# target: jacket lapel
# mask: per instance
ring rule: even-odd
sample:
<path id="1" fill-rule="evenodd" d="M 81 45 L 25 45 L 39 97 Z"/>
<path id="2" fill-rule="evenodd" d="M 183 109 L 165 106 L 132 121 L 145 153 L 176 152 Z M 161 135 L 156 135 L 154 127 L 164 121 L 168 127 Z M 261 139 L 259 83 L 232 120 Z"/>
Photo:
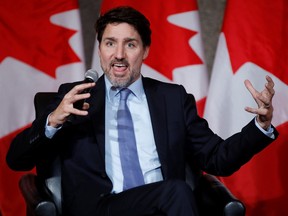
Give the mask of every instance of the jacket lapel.
<path id="1" fill-rule="evenodd" d="M 88 102 L 90 105 L 89 113 L 89 117 L 92 123 L 94 133 L 100 153 L 101 156 L 103 160 L 104 163 L 105 159 L 105 109 L 105 87 L 104 76 L 101 76 L 98 80 L 95 87 L 91 90 L 91 96 Z"/>
<path id="2" fill-rule="evenodd" d="M 158 90 L 156 82 L 148 78 L 143 78 L 143 83 L 144 89 L 147 99 L 149 109 L 151 118 L 154 137 L 159 158 L 162 166 L 163 175 L 164 179 L 167 173 L 168 173 L 167 165 L 168 157 L 167 159 L 168 151 L 167 134 L 166 125 L 167 127 L 166 106 L 167 106 L 165 98 L 159 90 Z"/>

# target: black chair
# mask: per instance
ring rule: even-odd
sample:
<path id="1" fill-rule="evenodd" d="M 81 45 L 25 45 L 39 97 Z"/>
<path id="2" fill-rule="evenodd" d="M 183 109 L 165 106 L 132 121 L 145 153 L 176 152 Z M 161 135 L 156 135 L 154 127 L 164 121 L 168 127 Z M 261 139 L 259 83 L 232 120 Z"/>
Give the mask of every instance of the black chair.
<path id="1" fill-rule="evenodd" d="M 208 174 L 204 174 L 198 170 L 191 170 L 191 168 L 187 166 L 187 182 L 195 192 L 200 214 L 202 216 L 208 216 L 213 215 L 218 216 L 245 216 L 245 205 L 233 195 L 215 176 Z M 26 203 L 27 209 L 27 216 L 60 216 L 62 212 L 61 197 L 61 166 L 59 158 L 57 158 L 52 165 L 50 176 L 49 178 L 43 179 L 34 174 L 26 174 L 20 179 L 19 186 Z M 36 117 L 40 115 L 43 110 L 55 95 L 55 92 L 40 92 L 35 95 L 34 102 L 36 114 Z"/>

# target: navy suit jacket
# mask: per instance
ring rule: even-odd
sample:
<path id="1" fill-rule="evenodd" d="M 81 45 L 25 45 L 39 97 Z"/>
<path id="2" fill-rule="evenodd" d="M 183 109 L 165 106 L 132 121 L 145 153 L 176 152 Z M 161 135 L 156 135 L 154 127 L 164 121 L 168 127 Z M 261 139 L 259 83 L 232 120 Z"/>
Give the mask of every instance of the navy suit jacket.
<path id="1" fill-rule="evenodd" d="M 65 123 L 52 139 L 45 138 L 45 125 L 47 117 L 58 105 L 66 93 L 79 82 L 61 85 L 57 96 L 42 116 L 36 119 L 30 127 L 16 137 L 10 147 L 7 157 L 8 166 L 16 170 L 28 170 L 37 167 L 38 175 L 46 177 L 51 160 L 59 154 L 62 162 L 62 181 L 64 208 L 68 215 L 85 215 L 84 212 L 92 212 L 99 198 L 112 191 L 112 184 L 105 171 L 105 84 L 103 76 L 98 79 L 96 86 L 91 91 L 91 96 L 88 100 L 90 106 L 88 116 L 82 117 L 77 116 L 70 123 Z M 206 120 L 198 116 L 194 96 L 187 93 L 182 86 L 160 82 L 152 79 L 143 77 L 143 84 L 148 103 L 156 145 L 162 169 L 164 179 L 180 179 L 185 180 L 185 166 L 187 162 L 206 172 L 217 175 L 226 176 L 231 174 L 237 170 L 257 153 L 270 144 L 273 140 L 264 135 L 256 126 L 253 120 L 244 127 L 242 131 L 232 136 L 224 141 L 210 130 Z"/>

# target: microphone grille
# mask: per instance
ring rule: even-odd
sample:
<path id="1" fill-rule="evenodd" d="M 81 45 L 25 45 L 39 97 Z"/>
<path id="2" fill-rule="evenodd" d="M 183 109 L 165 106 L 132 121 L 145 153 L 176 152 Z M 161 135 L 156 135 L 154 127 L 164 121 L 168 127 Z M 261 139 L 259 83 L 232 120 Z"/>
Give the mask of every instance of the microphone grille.
<path id="1" fill-rule="evenodd" d="M 98 80 L 99 76 L 96 70 L 92 69 L 90 69 L 86 71 L 85 74 L 85 79 L 90 79 L 94 81 L 95 82 Z"/>

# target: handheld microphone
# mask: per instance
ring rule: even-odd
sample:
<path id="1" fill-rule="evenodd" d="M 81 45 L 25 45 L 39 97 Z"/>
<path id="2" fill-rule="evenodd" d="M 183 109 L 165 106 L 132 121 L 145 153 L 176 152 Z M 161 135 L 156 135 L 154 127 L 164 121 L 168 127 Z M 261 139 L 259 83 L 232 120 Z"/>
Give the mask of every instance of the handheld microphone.
<path id="1" fill-rule="evenodd" d="M 89 70 L 85 72 L 83 83 L 90 83 L 95 82 L 97 81 L 99 77 L 97 71 L 92 69 L 89 69 Z M 74 108 L 78 109 L 82 109 L 83 105 L 85 101 L 84 99 L 82 100 L 76 101 L 73 105 Z M 85 93 L 89 93 L 91 90 L 91 88 L 88 88 L 86 89 L 81 92 L 81 94 Z"/>
<path id="2" fill-rule="evenodd" d="M 85 77 L 84 82 L 87 83 L 91 82 L 95 82 L 97 81 L 99 77 L 97 71 L 93 69 L 89 69 L 89 70 L 85 72 L 85 76 L 83 77 Z"/>

